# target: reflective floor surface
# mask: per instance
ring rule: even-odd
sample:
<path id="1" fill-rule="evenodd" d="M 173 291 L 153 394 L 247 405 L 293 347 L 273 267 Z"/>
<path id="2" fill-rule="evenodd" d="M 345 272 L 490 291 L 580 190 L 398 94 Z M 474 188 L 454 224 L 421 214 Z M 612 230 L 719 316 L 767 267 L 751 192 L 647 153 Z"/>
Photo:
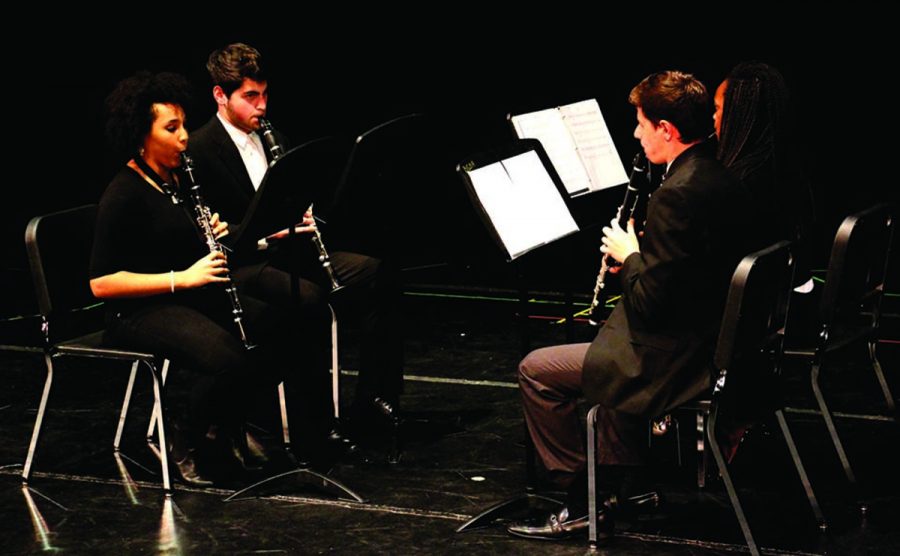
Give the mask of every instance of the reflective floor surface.
<path id="1" fill-rule="evenodd" d="M 80 361 L 60 364 L 30 485 L 23 488 L 20 476 L 45 374 L 40 353 L 0 351 L 0 554 L 55 552 L 74 554 L 316 554 L 320 553 L 391 554 L 584 554 L 588 544 L 583 536 L 555 543 L 508 537 L 501 523 L 457 535 L 455 529 L 489 505 L 525 490 L 523 427 L 514 371 L 521 352 L 512 303 L 501 299 L 428 296 L 410 293 L 404 297 L 407 382 L 402 404 L 408 418 L 402 429 L 402 457 L 392 464 L 383 438 L 363 438 L 364 450 L 337 463 L 329 474 L 363 496 L 366 503 L 351 502 L 293 477 L 272 482 L 254 498 L 226 503 L 222 500 L 247 482 L 200 490 L 178 484 L 171 499 L 163 495 L 158 462 L 144 440 L 151 403 L 149 383 L 138 382 L 120 455 L 112 452 L 112 441 L 129 370 L 121 365 Z M 885 405 L 871 372 L 852 361 L 826 372 L 824 387 L 839 417 L 838 427 L 870 510 L 861 516 L 809 392 L 806 369 L 795 363 L 786 368 L 789 423 L 830 527 L 819 532 L 775 425 L 756 426 L 748 433 L 733 463 L 733 474 L 758 543 L 770 554 L 884 554 L 900 552 L 900 484 L 896 451 L 900 434 L 892 420 L 874 417 Z M 721 482 L 712 472 L 706 490 L 696 488 L 694 416 L 677 414 L 684 465 L 677 466 L 674 434 L 653 439 L 653 476 L 665 502 L 656 511 L 620 521 L 618 537 L 599 553 L 685 555 L 745 553 L 746 546 Z M 533 348 L 566 341 L 559 304 L 533 304 L 529 328 Z M 356 370 L 355 328 L 342 328 L 343 393 L 352 398 Z M 895 391 L 900 390 L 899 346 L 889 340 L 878 347 L 882 363 Z M 279 447 L 275 406 L 258 410 L 257 432 L 273 448 Z M 573 340 L 589 339 L 592 332 L 586 324 L 576 322 Z M 900 338 L 889 317 L 884 337 Z"/>

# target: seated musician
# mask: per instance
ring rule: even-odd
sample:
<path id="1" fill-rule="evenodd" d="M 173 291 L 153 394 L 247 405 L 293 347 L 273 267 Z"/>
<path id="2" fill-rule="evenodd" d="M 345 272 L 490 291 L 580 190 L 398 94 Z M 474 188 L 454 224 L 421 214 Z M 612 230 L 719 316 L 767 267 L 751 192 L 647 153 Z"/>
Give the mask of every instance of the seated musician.
<path id="1" fill-rule="evenodd" d="M 592 343 L 554 346 L 535 350 L 521 361 L 518 375 L 527 427 L 539 457 L 553 479 L 568 492 L 566 504 L 539 523 L 513 522 L 507 529 L 512 535 L 553 540 L 587 530 L 587 479 L 584 435 L 576 404 L 583 395 L 590 404 L 600 404 L 597 434 L 599 477 L 608 479 L 610 494 L 624 500 L 637 489 L 645 459 L 647 421 L 702 393 L 711 386 L 712 356 L 730 278 L 739 259 L 751 250 L 745 238 L 747 191 L 716 160 L 714 143 L 706 139 L 711 135 L 709 99 L 705 86 L 691 75 L 673 70 L 649 75 L 631 90 L 629 101 L 636 109 L 637 124 L 634 133 L 650 162 L 667 166 L 662 185 L 649 201 L 645 231 L 639 242 L 631 222 L 624 231 L 615 220 L 604 231 L 602 252 L 623 264 L 618 274 L 623 296 Z M 600 539 L 613 535 L 612 503 L 606 503 L 602 512 Z"/>

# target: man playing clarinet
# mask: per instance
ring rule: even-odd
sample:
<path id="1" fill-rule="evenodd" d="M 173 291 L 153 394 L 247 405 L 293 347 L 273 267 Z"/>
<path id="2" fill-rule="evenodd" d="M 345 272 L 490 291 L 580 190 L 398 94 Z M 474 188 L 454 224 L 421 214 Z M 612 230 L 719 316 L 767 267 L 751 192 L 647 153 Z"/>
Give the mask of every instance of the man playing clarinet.
<path id="1" fill-rule="evenodd" d="M 572 535 L 587 529 L 587 480 L 585 443 L 576 403 L 584 395 L 590 404 L 601 404 L 597 431 L 598 463 L 604 466 L 598 476 L 611 481 L 607 488 L 621 501 L 636 493 L 645 458 L 647 421 L 702 393 L 711 386 L 712 355 L 730 278 L 740 258 L 751 251 L 743 236 L 749 228 L 743 207 L 748 206 L 746 190 L 716 161 L 714 145 L 709 143 L 711 113 L 706 88 L 690 74 L 666 70 L 649 76 L 632 89 L 628 101 L 636 107 L 637 125 L 634 132 L 650 162 L 667 166 L 662 185 L 649 201 L 644 235 L 639 243 L 631 223 L 623 230 L 615 219 L 604 230 L 602 252 L 623 264 L 618 274 L 623 296 L 592 343 L 546 347 L 532 352 L 519 363 L 518 375 L 526 423 L 537 453 L 552 479 L 568 491 L 566 504 L 540 523 L 512 523 L 507 531 L 521 537 L 553 539 Z M 607 503 L 600 517 L 600 538 L 613 535 L 612 504 Z"/>
<path id="2" fill-rule="evenodd" d="M 318 254 L 311 249 L 309 256 L 300 261 L 280 261 L 262 256 L 235 269 L 233 274 L 241 289 L 280 304 L 292 304 L 289 265 L 299 265 L 301 269 L 299 284 L 301 318 L 322 319 L 320 347 L 326 355 L 330 343 L 328 332 L 327 300 L 332 302 L 340 317 L 350 314 L 358 318 L 362 328 L 358 384 L 350 414 L 352 423 L 361 433 L 384 432 L 395 434 L 399 420 L 398 404 L 402 386 L 402 341 L 399 318 L 399 286 L 396 272 L 384 261 L 358 253 L 336 250 L 330 254 L 331 269 L 344 287 L 335 299 L 328 299 L 332 284 L 318 263 Z M 189 148 L 204 184 L 209 205 L 233 223 L 241 222 L 256 191 L 263 179 L 272 156 L 260 136 L 260 121 L 267 114 L 268 84 L 260 53 L 246 44 L 236 43 L 215 51 L 209 56 L 207 68 L 212 81 L 212 93 L 218 112 L 204 125 L 192 134 Z M 308 213 L 296 217 L 304 223 L 297 231 L 315 233 L 315 222 Z M 286 137 L 275 133 L 283 151 L 287 150 Z M 316 357 L 316 364 L 327 370 L 327 358 Z M 341 433 L 333 425 L 330 437 L 340 440 Z M 309 400 L 313 404 L 330 403 L 330 400 Z"/>

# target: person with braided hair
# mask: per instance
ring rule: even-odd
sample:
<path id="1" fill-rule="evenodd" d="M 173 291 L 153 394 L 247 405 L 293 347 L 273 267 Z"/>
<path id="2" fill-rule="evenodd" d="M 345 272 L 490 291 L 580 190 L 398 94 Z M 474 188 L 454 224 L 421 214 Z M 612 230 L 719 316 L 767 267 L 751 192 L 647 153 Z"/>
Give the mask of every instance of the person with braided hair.
<path id="1" fill-rule="evenodd" d="M 789 91 L 783 76 L 776 68 L 761 62 L 746 62 L 736 65 L 718 87 L 714 96 L 715 112 L 713 117 L 715 130 L 718 139 L 717 158 L 751 193 L 756 211 L 768 225 L 760 227 L 759 246 L 769 245 L 780 240 L 798 241 L 798 263 L 794 285 L 802 285 L 802 291 L 811 291 L 812 285 L 809 267 L 809 246 L 806 236 L 813 220 L 812 197 L 808 183 L 800 171 L 794 151 L 789 108 Z"/>

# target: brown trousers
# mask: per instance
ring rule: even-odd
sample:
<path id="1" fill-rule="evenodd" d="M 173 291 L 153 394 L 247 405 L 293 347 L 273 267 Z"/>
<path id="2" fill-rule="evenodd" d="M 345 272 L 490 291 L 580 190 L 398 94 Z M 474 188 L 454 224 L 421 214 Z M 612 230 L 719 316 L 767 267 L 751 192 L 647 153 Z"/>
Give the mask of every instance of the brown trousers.
<path id="1" fill-rule="evenodd" d="M 583 470 L 586 463 L 586 447 L 583 421 L 579 416 L 577 402 L 582 395 L 581 384 L 583 364 L 589 343 L 552 346 L 532 351 L 519 363 L 518 376 L 526 423 L 537 453 L 546 469 L 564 484 L 567 478 Z M 600 407 L 597 430 L 597 463 L 607 465 L 643 465 L 646 448 L 647 419 Z"/>

